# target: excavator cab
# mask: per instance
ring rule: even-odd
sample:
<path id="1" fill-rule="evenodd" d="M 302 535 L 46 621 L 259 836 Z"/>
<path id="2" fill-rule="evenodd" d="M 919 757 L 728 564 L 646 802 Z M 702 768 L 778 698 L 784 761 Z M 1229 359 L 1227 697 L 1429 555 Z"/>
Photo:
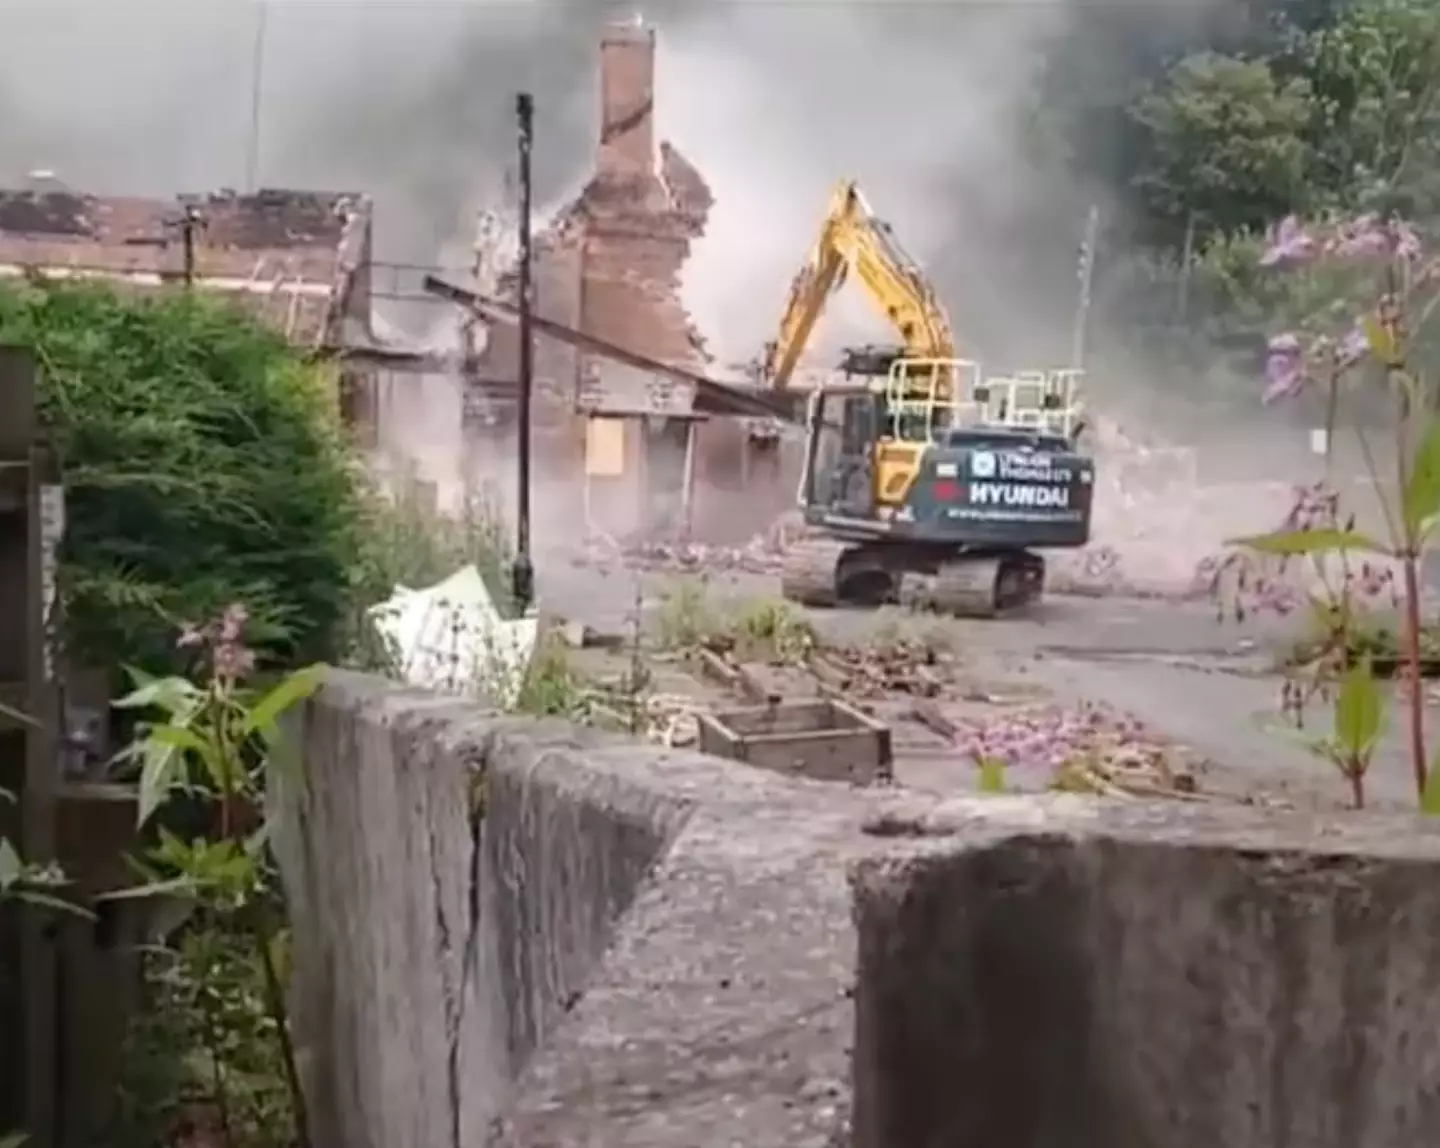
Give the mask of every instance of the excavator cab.
<path id="1" fill-rule="evenodd" d="M 811 392 L 807 414 L 808 442 L 799 495 L 801 507 L 826 507 L 856 518 L 889 518 L 904 503 L 920 471 L 925 452 L 938 441 L 942 441 L 969 408 L 980 409 L 973 397 L 979 386 L 979 365 L 963 359 L 911 359 L 898 351 L 870 347 L 848 350 L 841 362 L 841 379 Z"/>

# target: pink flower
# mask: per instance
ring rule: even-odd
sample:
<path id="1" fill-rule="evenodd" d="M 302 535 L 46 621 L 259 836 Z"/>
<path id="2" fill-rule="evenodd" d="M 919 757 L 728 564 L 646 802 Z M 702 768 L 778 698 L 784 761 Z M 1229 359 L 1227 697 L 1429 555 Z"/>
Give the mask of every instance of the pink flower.
<path id="1" fill-rule="evenodd" d="M 248 619 L 248 612 L 243 605 L 236 603 L 227 607 L 221 617 L 219 627 L 219 641 L 224 642 L 235 642 L 241 637 L 245 624 Z"/>
<path id="2" fill-rule="evenodd" d="M 1261 267 L 1274 267 L 1295 265 L 1309 260 L 1317 251 L 1316 239 L 1304 228 L 1297 216 L 1291 215 L 1280 221 L 1271 231 L 1267 247 L 1259 261 Z"/>
<path id="3" fill-rule="evenodd" d="M 1343 370 L 1357 364 L 1367 355 L 1369 348 L 1368 338 L 1364 329 L 1358 323 L 1346 336 L 1337 343 L 1335 350 L 1336 365 Z"/>
<path id="4" fill-rule="evenodd" d="M 1292 397 L 1300 393 L 1306 380 L 1304 353 L 1299 338 L 1290 332 L 1272 337 L 1268 342 L 1265 371 L 1267 386 L 1262 399 L 1267 404 L 1282 398 Z"/>

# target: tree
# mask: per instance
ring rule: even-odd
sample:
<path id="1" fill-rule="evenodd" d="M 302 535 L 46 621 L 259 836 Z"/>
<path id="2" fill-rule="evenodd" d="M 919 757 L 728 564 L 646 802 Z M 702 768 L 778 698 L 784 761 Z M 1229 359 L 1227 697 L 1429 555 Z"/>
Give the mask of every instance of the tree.
<path id="1" fill-rule="evenodd" d="M 0 340 L 34 347 L 42 364 L 41 407 L 61 464 L 67 493 L 67 526 L 61 566 L 67 642 L 74 654 L 103 666 L 123 661 L 162 673 L 178 666 L 173 637 L 178 624 L 214 615 L 230 602 L 245 602 L 256 620 L 257 645 L 267 658 L 287 661 L 332 659 L 350 604 L 363 510 L 336 420 L 329 414 L 326 377 L 289 348 L 281 337 L 225 301 L 197 294 L 122 295 L 102 287 L 71 284 L 25 285 L 0 289 Z"/>
<path id="2" fill-rule="evenodd" d="M 1206 234 L 1253 231 L 1293 208 L 1302 197 L 1308 155 L 1302 136 L 1309 118 L 1309 85 L 1300 77 L 1280 82 L 1264 63 L 1210 53 L 1188 56 L 1131 106 L 1131 117 L 1144 130 L 1146 146 L 1133 182 L 1160 233 L 1173 239 L 1184 230 L 1192 213 Z"/>
<path id="3" fill-rule="evenodd" d="M 1322 194 L 1315 205 L 1344 211 L 1373 210 L 1424 219 L 1440 211 L 1440 157 L 1435 134 L 1440 125 L 1440 4 L 1433 0 L 1373 0 L 1346 9 L 1335 22 L 1299 37 L 1289 51 L 1275 61 L 1277 73 L 1303 78 L 1311 93 L 1306 129 L 1308 182 Z"/>

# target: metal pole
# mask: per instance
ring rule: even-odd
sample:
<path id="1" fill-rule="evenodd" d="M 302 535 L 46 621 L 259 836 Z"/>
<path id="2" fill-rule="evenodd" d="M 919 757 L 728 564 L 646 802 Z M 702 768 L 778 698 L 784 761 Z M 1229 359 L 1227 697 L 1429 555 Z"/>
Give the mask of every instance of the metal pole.
<path id="1" fill-rule="evenodd" d="M 531 405 L 533 384 L 532 282 L 531 187 L 531 155 L 533 140 L 533 99 L 529 93 L 520 93 L 516 100 L 519 152 L 519 311 L 518 448 L 516 554 L 512 575 L 512 592 L 516 609 L 520 614 L 528 609 L 534 599 L 534 570 L 530 552 Z"/>
<path id="2" fill-rule="evenodd" d="M 264 60 L 267 28 L 268 0 L 259 0 L 252 62 L 251 91 L 251 110 L 246 162 L 246 191 L 253 195 L 257 189 L 260 146 Z"/>
<path id="3" fill-rule="evenodd" d="M 1071 365 L 1077 369 L 1083 368 L 1085 356 L 1089 314 L 1091 308 L 1093 281 L 1100 222 L 1099 206 L 1091 206 L 1081 250 L 1078 274 L 1080 285 L 1079 297 L 1072 336 Z"/>
<path id="4" fill-rule="evenodd" d="M 196 273 L 196 231 L 203 226 L 203 220 L 198 207 L 192 204 L 186 206 L 181 222 L 183 258 L 183 282 L 187 291 L 193 287 Z"/>

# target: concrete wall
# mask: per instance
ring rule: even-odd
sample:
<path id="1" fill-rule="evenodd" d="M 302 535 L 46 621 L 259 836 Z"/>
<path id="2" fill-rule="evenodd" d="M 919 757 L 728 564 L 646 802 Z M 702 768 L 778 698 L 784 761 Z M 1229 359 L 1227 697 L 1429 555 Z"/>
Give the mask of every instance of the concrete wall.
<path id="1" fill-rule="evenodd" d="M 1128 1148 L 1431 1147 L 1440 1133 L 1440 833 L 1409 818 L 1348 817 L 1329 825 L 1313 815 L 1160 803 L 1103 805 L 1077 798 L 994 798 L 945 803 L 781 778 L 695 755 L 638 746 L 564 725 L 512 719 L 340 673 L 294 722 L 306 763 L 273 788 L 281 821 L 276 841 L 294 909 L 296 1017 L 320 1145 L 425 1148 L 719 1148 L 898 1148 L 1095 1144 Z"/>
<path id="2" fill-rule="evenodd" d="M 860 862 L 855 875 L 858 950 L 854 1148 L 1111 1145 L 1129 1148 L 1421 1147 L 1440 1137 L 1440 832 L 1416 819 L 1352 816 L 1328 825 L 1314 816 L 1211 807 L 1001 799 L 943 807 L 893 831 L 920 836 L 889 855 Z"/>
<path id="3" fill-rule="evenodd" d="M 295 1015 L 320 1144 L 359 1148 L 722 1145 L 737 1137 L 750 1148 L 824 1144 L 845 1119 L 852 944 L 842 848 L 857 841 L 863 803 L 830 785 L 796 783 L 695 755 L 644 748 L 564 725 L 511 720 L 355 675 L 338 674 L 291 728 L 301 736 L 305 765 L 273 787 L 280 818 L 276 841 L 295 922 Z M 483 800 L 484 818 L 470 817 L 471 796 Z"/>

